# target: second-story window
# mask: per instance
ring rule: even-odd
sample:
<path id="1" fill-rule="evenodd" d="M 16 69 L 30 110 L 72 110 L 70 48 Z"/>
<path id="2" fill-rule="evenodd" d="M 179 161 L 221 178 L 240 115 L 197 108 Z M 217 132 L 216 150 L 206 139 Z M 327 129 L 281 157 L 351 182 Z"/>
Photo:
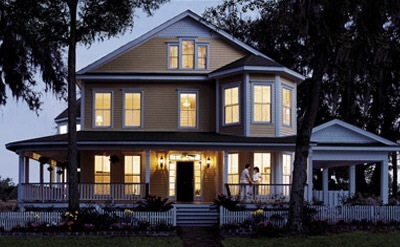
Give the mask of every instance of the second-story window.
<path id="1" fill-rule="evenodd" d="M 196 38 L 190 39 L 192 38 L 184 38 L 180 39 L 179 38 L 179 42 L 172 42 L 167 44 L 168 48 L 168 69 L 176 69 L 195 70 L 193 69 L 203 70 L 208 68 L 208 48 L 209 44 L 206 42 L 198 42 Z"/>
<path id="2" fill-rule="evenodd" d="M 283 117 L 282 121 L 283 125 L 290 126 L 291 126 L 292 122 L 291 118 L 292 116 L 291 112 L 292 110 L 292 94 L 291 90 L 287 88 L 283 88 L 282 91 L 282 117 Z"/>
<path id="3" fill-rule="evenodd" d="M 125 92 L 124 95 L 124 126 L 127 127 L 141 127 L 142 111 L 141 112 L 142 104 L 142 96 L 141 92 Z"/>
<path id="4" fill-rule="evenodd" d="M 169 45 L 169 65 L 168 65 L 170 69 L 177 69 L 179 65 L 179 45 Z"/>
<path id="5" fill-rule="evenodd" d="M 97 127 L 111 127 L 111 119 L 112 93 L 110 92 L 95 92 L 94 97 L 94 126 Z"/>
<path id="6" fill-rule="evenodd" d="M 224 124 L 230 124 L 239 123 L 239 88 L 237 87 L 231 87 L 233 88 L 228 88 L 224 89 L 224 101 L 223 105 L 224 107 Z"/>
<path id="7" fill-rule="evenodd" d="M 193 69 L 194 67 L 194 41 L 192 40 L 186 40 L 182 41 L 182 68 L 185 69 Z"/>
<path id="8" fill-rule="evenodd" d="M 269 85 L 254 85 L 253 90 L 253 121 L 255 122 L 259 122 L 264 123 L 271 122 L 271 86 Z"/>
<path id="9" fill-rule="evenodd" d="M 197 93 L 195 92 L 180 92 L 179 95 L 179 127 L 188 128 L 193 128 L 197 127 Z"/>

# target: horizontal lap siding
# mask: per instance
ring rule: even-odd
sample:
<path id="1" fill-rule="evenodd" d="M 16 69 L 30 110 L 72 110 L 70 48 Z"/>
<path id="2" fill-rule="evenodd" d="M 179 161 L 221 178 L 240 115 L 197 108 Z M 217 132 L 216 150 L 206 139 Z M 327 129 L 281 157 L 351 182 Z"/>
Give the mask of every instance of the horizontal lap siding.
<path id="1" fill-rule="evenodd" d="M 180 40 L 176 37 L 161 38 L 155 37 L 117 57 L 96 69 L 95 72 L 166 72 L 193 73 L 194 71 L 197 73 L 208 73 L 236 60 L 237 60 L 247 54 L 244 51 L 233 46 L 227 42 L 219 38 L 199 38 L 197 42 L 207 42 L 209 45 L 209 68 L 206 70 L 171 70 L 167 69 L 168 54 L 167 53 L 167 42 L 177 42 Z"/>
<path id="2" fill-rule="evenodd" d="M 267 137 L 274 137 L 275 135 L 275 124 L 251 124 L 250 127 L 250 136 Z"/>
<path id="3" fill-rule="evenodd" d="M 85 129 L 96 130 L 106 130 L 103 128 L 92 128 L 93 108 L 93 91 L 103 89 L 111 90 L 113 92 L 112 113 L 112 118 L 113 128 L 110 130 L 125 131 L 215 131 L 215 90 L 213 82 L 188 82 L 183 83 L 177 82 L 145 82 L 147 83 L 133 82 L 117 83 L 109 82 L 108 84 L 100 83 L 95 83 L 87 84 L 85 88 L 86 99 L 85 118 Z M 198 111 L 199 128 L 195 129 L 178 129 L 178 90 L 188 90 L 198 91 L 199 95 L 199 104 Z M 143 91 L 143 128 L 123 128 L 123 89 L 137 89 Z"/>

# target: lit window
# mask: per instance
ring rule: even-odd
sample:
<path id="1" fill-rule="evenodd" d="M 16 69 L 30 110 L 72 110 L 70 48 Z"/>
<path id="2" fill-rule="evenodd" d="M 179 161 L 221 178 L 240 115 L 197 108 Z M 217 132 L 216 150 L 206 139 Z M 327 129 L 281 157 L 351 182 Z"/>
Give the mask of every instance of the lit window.
<path id="1" fill-rule="evenodd" d="M 224 123 L 227 124 L 239 123 L 239 88 L 237 87 L 232 87 L 234 88 L 229 88 L 224 90 Z"/>
<path id="2" fill-rule="evenodd" d="M 289 126 L 291 126 L 292 122 L 291 117 L 292 113 L 291 115 L 292 108 L 291 110 L 292 102 L 291 90 L 287 89 L 288 88 L 283 88 L 282 92 L 283 96 L 282 101 L 282 106 L 283 124 Z"/>
<path id="3" fill-rule="evenodd" d="M 191 69 L 189 70 L 198 69 L 207 69 L 208 65 L 208 43 L 202 42 L 197 42 L 196 39 L 186 39 L 178 41 L 180 42 L 175 42 L 167 44 L 168 48 L 168 69 Z"/>
<path id="4" fill-rule="evenodd" d="M 207 67 L 207 46 L 203 45 L 199 45 L 198 48 L 197 64 L 199 69 L 206 69 Z"/>
<path id="5" fill-rule="evenodd" d="M 180 101 L 179 108 L 180 113 L 179 116 L 179 122 L 180 122 L 179 126 L 182 127 L 196 127 L 197 125 L 197 94 L 195 93 L 180 93 L 179 96 L 179 103 Z"/>
<path id="6" fill-rule="evenodd" d="M 256 85 L 252 88 L 254 88 L 254 96 L 253 117 L 253 121 L 256 122 L 271 122 L 271 86 L 265 85 Z"/>
<path id="7" fill-rule="evenodd" d="M 94 179 L 95 185 L 95 189 L 94 193 L 97 195 L 109 195 L 110 193 L 110 160 L 109 162 L 110 157 L 108 156 L 95 155 L 95 175 Z"/>
<path id="8" fill-rule="evenodd" d="M 288 154 L 283 154 L 282 169 L 283 167 L 282 174 L 282 184 L 287 185 L 291 184 L 291 178 L 292 168 L 291 170 L 292 164 L 292 155 Z M 288 196 L 290 192 L 289 190 L 289 186 L 284 186 L 283 193 L 284 195 Z"/>
<path id="9" fill-rule="evenodd" d="M 239 157 L 237 153 L 235 154 L 228 154 L 227 179 L 227 183 L 230 184 L 239 184 Z M 231 194 L 239 194 L 239 187 L 237 186 L 231 186 L 230 189 Z"/>
<path id="10" fill-rule="evenodd" d="M 96 127 L 111 127 L 111 102 L 112 96 L 111 92 L 96 92 L 94 98 L 95 102 L 94 103 L 95 108 L 94 110 L 94 114 L 95 120 L 94 118 L 94 123 Z"/>
<path id="11" fill-rule="evenodd" d="M 125 188 L 125 194 L 128 195 L 140 195 L 141 170 L 141 157 L 138 155 L 135 155 L 131 156 L 125 156 L 124 159 L 125 172 L 124 176 Z"/>
<path id="12" fill-rule="evenodd" d="M 194 41 L 182 41 L 182 68 L 187 69 L 193 69 L 194 67 Z"/>
<path id="13" fill-rule="evenodd" d="M 269 153 L 254 153 L 254 167 L 258 167 L 261 174 L 262 179 L 262 183 L 266 184 L 270 184 L 271 180 L 270 181 L 271 171 L 271 154 Z"/>
<path id="14" fill-rule="evenodd" d="M 128 92 L 130 93 L 124 93 L 124 125 L 127 127 L 140 127 L 141 125 L 141 93 L 138 92 L 134 93 Z"/>
<path id="15" fill-rule="evenodd" d="M 177 45 L 170 45 L 169 48 L 169 68 L 172 69 L 176 69 L 178 68 L 179 60 L 178 61 L 179 55 L 179 46 Z"/>

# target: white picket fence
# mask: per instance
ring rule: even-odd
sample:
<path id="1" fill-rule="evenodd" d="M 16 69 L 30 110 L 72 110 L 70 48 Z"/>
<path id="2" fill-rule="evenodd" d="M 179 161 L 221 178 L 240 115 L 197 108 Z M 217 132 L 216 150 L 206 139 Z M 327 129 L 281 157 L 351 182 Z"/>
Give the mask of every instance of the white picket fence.
<path id="1" fill-rule="evenodd" d="M 318 212 L 312 218 L 318 220 L 324 220 L 332 224 L 334 224 L 340 221 L 349 222 L 356 220 L 360 221 L 365 220 L 375 223 L 379 221 L 387 223 L 393 221 L 400 222 L 400 206 L 380 206 L 360 205 L 358 206 L 313 206 L 312 208 Z M 230 211 L 221 206 L 220 211 L 220 225 L 242 223 L 247 220 L 251 220 L 253 211 Z M 278 226 L 283 226 L 286 224 L 288 215 L 288 210 L 274 210 L 272 211 L 264 211 L 263 214 L 265 219 Z"/>
<path id="2" fill-rule="evenodd" d="M 35 222 L 40 223 L 47 223 L 51 225 L 56 225 L 60 223 L 62 219 L 62 213 L 58 212 L 0 212 L 0 227 L 2 227 L 7 231 L 11 230 L 14 226 L 25 226 L 29 223 Z M 134 219 L 141 221 L 147 221 L 151 225 L 156 225 L 162 223 L 169 225 L 176 226 L 176 209 L 174 206 L 172 209 L 166 212 L 155 212 L 135 211 L 127 213 L 118 211 L 109 213 L 110 214 L 115 215 L 119 217 L 131 217 L 133 223 Z"/>

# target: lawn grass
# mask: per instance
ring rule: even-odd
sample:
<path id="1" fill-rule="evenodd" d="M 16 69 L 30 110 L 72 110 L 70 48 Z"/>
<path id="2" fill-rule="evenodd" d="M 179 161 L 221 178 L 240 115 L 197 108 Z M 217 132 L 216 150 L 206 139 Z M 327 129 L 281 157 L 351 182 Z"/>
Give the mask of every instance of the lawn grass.
<path id="1" fill-rule="evenodd" d="M 179 237 L 117 237 L 95 236 L 77 236 L 63 237 L 57 236 L 55 237 L 0 237 L 0 246 L 5 246 L 10 247 L 14 246 L 19 247 L 52 247 L 57 246 L 80 247 L 88 247 L 92 246 L 99 247 L 111 247 L 140 246 L 154 246 L 161 247 L 166 246 L 171 247 L 178 246 L 183 246 L 183 244 Z"/>
<path id="2" fill-rule="evenodd" d="M 300 247 L 298 246 L 310 247 L 321 246 L 325 247 L 334 246 L 344 247 L 361 246 L 367 247 L 377 246 L 381 247 L 392 246 L 400 246 L 400 232 L 382 233 L 360 232 L 354 232 L 352 233 L 347 233 L 335 235 L 323 236 L 296 237 L 276 238 L 266 238 L 232 237 L 225 238 L 222 242 L 222 246 L 226 247 L 247 246 L 261 246 L 266 247 L 270 246 L 289 247 L 293 246 Z"/>

